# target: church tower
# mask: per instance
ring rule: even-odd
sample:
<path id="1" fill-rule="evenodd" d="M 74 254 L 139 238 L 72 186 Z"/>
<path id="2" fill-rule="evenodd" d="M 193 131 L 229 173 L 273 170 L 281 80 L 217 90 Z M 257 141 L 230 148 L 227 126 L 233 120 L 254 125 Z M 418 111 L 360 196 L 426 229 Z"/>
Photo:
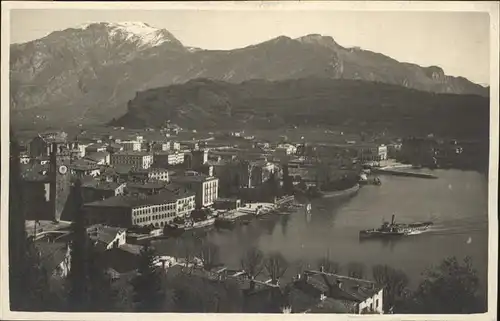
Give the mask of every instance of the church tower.
<path id="1" fill-rule="evenodd" d="M 50 167 L 49 171 L 50 187 L 50 214 L 54 221 L 59 221 L 63 212 L 67 206 L 71 189 L 71 185 L 69 169 L 70 159 L 70 152 L 61 144 L 55 142 L 51 144 L 50 153 Z"/>

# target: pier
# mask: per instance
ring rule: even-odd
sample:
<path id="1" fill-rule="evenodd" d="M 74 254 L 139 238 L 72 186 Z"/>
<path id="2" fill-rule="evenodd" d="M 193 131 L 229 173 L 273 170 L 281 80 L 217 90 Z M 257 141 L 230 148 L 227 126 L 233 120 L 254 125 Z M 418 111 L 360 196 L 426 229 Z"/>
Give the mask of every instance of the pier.
<path id="1" fill-rule="evenodd" d="M 428 179 L 435 179 L 439 178 L 436 175 L 425 173 L 414 172 L 405 170 L 401 170 L 386 168 L 381 168 L 375 169 L 375 168 L 371 170 L 379 174 L 386 174 L 395 176 L 412 177 Z"/>

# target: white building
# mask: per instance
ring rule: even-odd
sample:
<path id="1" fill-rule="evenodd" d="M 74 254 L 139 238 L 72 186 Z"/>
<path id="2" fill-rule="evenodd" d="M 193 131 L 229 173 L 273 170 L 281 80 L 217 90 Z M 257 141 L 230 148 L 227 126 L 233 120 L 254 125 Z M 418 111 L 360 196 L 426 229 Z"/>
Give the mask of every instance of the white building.
<path id="1" fill-rule="evenodd" d="M 386 145 L 382 144 L 381 145 L 375 144 L 366 144 L 358 146 L 358 158 L 362 161 L 376 161 L 387 160 L 388 156 L 388 149 Z"/>
<path id="2" fill-rule="evenodd" d="M 84 209 L 86 224 L 100 224 L 128 228 L 132 226 L 153 226 L 157 228 L 163 227 L 177 217 L 184 217 L 192 212 L 195 207 L 195 198 L 194 193 L 183 191 L 176 194 L 166 191 L 164 191 L 158 194 L 150 196 L 139 195 L 137 196 L 117 196 L 100 201 L 85 204 Z"/>
<path id="3" fill-rule="evenodd" d="M 111 155 L 111 165 L 123 165 L 130 166 L 141 169 L 146 169 L 150 168 L 153 163 L 153 155 L 145 152 L 129 151 L 119 152 Z"/>
<path id="4" fill-rule="evenodd" d="M 322 296 L 343 301 L 345 305 L 352 313 L 361 314 L 371 313 L 384 314 L 383 301 L 383 286 L 377 285 L 372 281 L 361 279 L 343 276 L 331 273 L 322 272 L 320 268 L 320 271 L 305 271 L 303 276 L 299 280 L 303 282 L 308 282 L 322 292 Z M 326 291 L 323 289 L 331 289 Z"/>
<path id="5" fill-rule="evenodd" d="M 147 169 L 141 169 L 133 170 L 129 173 L 133 176 L 145 180 L 155 180 L 168 182 L 169 180 L 169 174 L 167 169 L 161 168 L 153 168 L 151 167 Z"/>
<path id="6" fill-rule="evenodd" d="M 215 177 L 197 173 L 198 172 L 187 172 L 183 175 L 179 176 L 172 176 L 171 181 L 178 184 L 183 186 L 188 189 L 194 192 L 196 196 L 195 201 L 197 208 L 205 207 L 213 205 L 215 201 L 218 197 L 219 179 Z"/>
<path id="7" fill-rule="evenodd" d="M 154 153 L 155 163 L 157 166 L 162 167 L 172 165 L 184 164 L 184 153 L 182 152 L 178 152 L 170 151 L 168 152 L 158 152 Z"/>
<path id="8" fill-rule="evenodd" d="M 141 151 L 142 145 L 142 143 L 138 141 L 132 140 L 129 140 L 125 141 L 120 141 L 119 144 L 123 146 L 124 151 Z"/>

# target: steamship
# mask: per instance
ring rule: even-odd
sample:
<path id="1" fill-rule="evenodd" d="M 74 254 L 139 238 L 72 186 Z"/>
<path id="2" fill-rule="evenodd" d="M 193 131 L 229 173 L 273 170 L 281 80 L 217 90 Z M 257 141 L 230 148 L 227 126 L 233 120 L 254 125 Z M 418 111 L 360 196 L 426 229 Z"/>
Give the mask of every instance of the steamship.
<path id="1" fill-rule="evenodd" d="M 391 222 L 384 222 L 379 228 L 366 230 L 362 230 L 359 234 L 360 238 L 379 237 L 399 237 L 411 235 L 420 233 L 429 229 L 434 223 L 430 221 L 412 223 L 408 224 L 396 223 L 395 220 L 395 215 L 392 215 Z"/>

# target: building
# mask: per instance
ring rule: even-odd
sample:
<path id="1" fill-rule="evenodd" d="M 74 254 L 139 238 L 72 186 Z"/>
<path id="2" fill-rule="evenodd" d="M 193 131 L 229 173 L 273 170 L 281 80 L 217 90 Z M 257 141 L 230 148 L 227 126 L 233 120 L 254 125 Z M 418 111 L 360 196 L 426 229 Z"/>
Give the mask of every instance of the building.
<path id="1" fill-rule="evenodd" d="M 126 243 L 126 230 L 122 228 L 106 226 L 101 224 L 98 224 L 87 227 L 87 233 L 92 241 L 99 247 L 104 250 L 109 250 L 114 248 L 118 248 Z"/>
<path id="2" fill-rule="evenodd" d="M 192 169 L 197 169 L 201 167 L 207 163 L 208 161 L 208 151 L 206 150 L 194 150 L 189 153 L 186 153 L 184 162 L 185 162 L 187 168 Z"/>
<path id="3" fill-rule="evenodd" d="M 55 142 L 50 144 L 50 160 L 48 164 L 44 165 L 33 166 L 23 173 L 23 196 L 25 200 L 30 200 L 25 202 L 25 213 L 26 219 L 59 221 L 65 210 L 69 210 L 67 204 L 71 189 L 70 174 L 68 168 L 70 157 L 64 146 Z"/>
<path id="4" fill-rule="evenodd" d="M 279 157 L 280 156 L 295 155 L 297 152 L 297 147 L 291 144 L 278 144 L 278 145 L 275 150 L 275 155 Z"/>
<path id="5" fill-rule="evenodd" d="M 370 313 L 383 314 L 383 287 L 378 285 L 371 281 L 343 276 L 324 272 L 320 268 L 320 271 L 306 271 L 296 277 L 292 286 L 311 295 L 325 299 L 328 298 L 338 301 L 346 309 L 345 313 L 350 313 L 361 314 Z"/>
<path id="6" fill-rule="evenodd" d="M 388 158 L 397 159 L 400 154 L 402 147 L 402 143 L 397 143 L 391 143 L 387 145 L 387 156 Z"/>
<path id="7" fill-rule="evenodd" d="M 422 165 L 425 163 L 431 162 L 431 159 L 436 156 L 436 150 L 439 149 L 439 144 L 437 140 L 431 137 L 424 138 L 414 137 L 411 137 L 403 139 L 400 154 L 400 160 L 404 162 L 409 162 Z"/>
<path id="8" fill-rule="evenodd" d="M 165 152 L 170 150 L 170 142 L 154 142 L 152 145 L 153 152 L 154 151 Z"/>
<path id="9" fill-rule="evenodd" d="M 214 207 L 215 209 L 224 210 L 236 210 L 241 207 L 241 201 L 240 199 L 232 198 L 217 198 L 214 203 Z"/>
<path id="10" fill-rule="evenodd" d="M 135 226 L 153 226 L 158 228 L 163 227 L 172 220 L 177 217 L 183 217 L 189 214 L 195 207 L 195 198 L 194 193 L 183 191 L 177 194 L 168 191 L 164 191 L 158 194 L 150 196 L 139 195 L 135 196 L 117 196 L 100 201 L 85 204 L 84 207 L 85 218 L 88 225 L 97 224 L 102 224 L 110 226 L 128 228 Z"/>
<path id="11" fill-rule="evenodd" d="M 176 152 L 170 151 L 168 152 L 155 152 L 154 155 L 155 163 L 155 167 L 165 167 L 182 164 L 184 163 L 184 153 L 182 152 Z"/>
<path id="12" fill-rule="evenodd" d="M 114 153 L 122 151 L 124 151 L 124 147 L 122 145 L 112 142 L 110 143 L 109 143 L 107 147 L 107 151 L 110 153 Z"/>
<path id="13" fill-rule="evenodd" d="M 262 161 L 251 162 L 250 184 L 249 187 L 255 187 L 261 185 L 268 180 L 272 173 L 275 173 L 277 170 L 277 166 L 273 163 Z"/>
<path id="14" fill-rule="evenodd" d="M 31 201 L 24 203 L 25 216 L 27 220 L 52 220 L 52 211 L 50 205 L 50 181 L 48 173 L 48 166 L 34 165 L 23 170 L 22 175 L 22 194 L 24 199 L 27 199 Z"/>
<path id="15" fill-rule="evenodd" d="M 99 165 L 109 165 L 110 163 L 110 153 L 106 151 L 97 151 L 99 152 L 95 152 L 87 153 L 85 157 L 84 158 L 93 162 L 94 162 Z"/>
<path id="16" fill-rule="evenodd" d="M 183 175 L 171 177 L 172 182 L 180 185 L 194 192 L 196 196 L 195 202 L 197 208 L 207 207 L 213 205 L 215 201 L 218 197 L 218 189 L 219 179 L 215 177 L 197 173 L 198 172 L 187 172 Z"/>
<path id="17" fill-rule="evenodd" d="M 93 179 L 82 182 L 81 186 L 83 202 L 86 203 L 92 202 L 109 198 L 114 196 L 123 195 L 126 184 L 124 183 L 109 182 L 105 181 L 100 181 Z"/>
<path id="18" fill-rule="evenodd" d="M 150 168 L 153 163 L 153 155 L 145 152 L 123 151 L 125 152 L 118 152 L 111 155 L 110 161 L 111 165 L 126 165 L 131 166 L 137 168 L 146 169 Z"/>
<path id="19" fill-rule="evenodd" d="M 141 151 L 142 146 L 142 142 L 140 142 L 135 140 L 131 140 L 121 141 L 119 140 L 115 142 L 119 144 L 124 147 L 123 148 L 124 151 Z"/>
<path id="20" fill-rule="evenodd" d="M 88 145 L 85 149 L 85 153 L 86 155 L 92 153 L 102 152 L 106 152 L 107 148 L 107 145 L 102 143 L 95 143 Z"/>
<path id="21" fill-rule="evenodd" d="M 168 149 L 175 151 L 180 151 L 181 148 L 181 144 L 178 142 L 171 141 L 170 144 L 170 148 Z"/>
<path id="22" fill-rule="evenodd" d="M 50 132 L 48 133 L 44 133 L 38 135 L 30 141 L 28 148 L 29 156 L 32 158 L 43 156 L 48 157 L 50 154 L 52 146 L 55 143 L 61 146 L 67 146 L 67 134 L 64 132 Z"/>
<path id="23" fill-rule="evenodd" d="M 92 161 L 85 159 L 79 159 L 73 162 L 72 162 L 69 168 L 70 173 L 76 177 L 83 178 L 81 177 L 89 176 L 96 177 L 100 175 L 101 171 L 101 165 L 99 165 L 93 161 Z"/>
<path id="24" fill-rule="evenodd" d="M 387 160 L 388 154 L 388 149 L 386 145 L 382 144 L 378 145 L 379 144 L 365 144 L 357 146 L 357 156 L 360 161 L 378 161 Z"/>
<path id="25" fill-rule="evenodd" d="M 127 193 L 131 195 L 141 194 L 146 195 L 154 195 L 159 193 L 163 190 L 164 190 L 167 184 L 166 182 L 160 181 L 150 181 L 146 182 L 131 182 L 127 183 Z"/>
<path id="26" fill-rule="evenodd" d="M 199 148 L 199 142 L 197 141 L 183 141 L 179 143 L 180 147 L 181 148 L 179 149 L 192 151 L 200 149 Z"/>
<path id="27" fill-rule="evenodd" d="M 249 187 L 251 184 L 251 164 L 247 161 L 242 161 L 237 160 L 233 161 L 223 161 L 209 164 L 213 166 L 213 172 L 215 177 L 219 178 L 219 184 L 220 188 L 223 193 L 231 193 L 236 191 L 243 187 Z"/>
<path id="28" fill-rule="evenodd" d="M 32 159 L 28 156 L 30 155 L 22 154 L 21 154 L 19 158 L 20 159 L 20 163 L 23 164 L 29 164 L 31 160 Z"/>
<path id="29" fill-rule="evenodd" d="M 167 169 L 163 168 L 153 168 L 151 167 L 147 169 L 131 169 L 130 174 L 132 180 L 139 181 L 147 181 L 151 180 L 156 181 L 156 180 L 160 181 L 169 182 L 169 173 Z"/>

